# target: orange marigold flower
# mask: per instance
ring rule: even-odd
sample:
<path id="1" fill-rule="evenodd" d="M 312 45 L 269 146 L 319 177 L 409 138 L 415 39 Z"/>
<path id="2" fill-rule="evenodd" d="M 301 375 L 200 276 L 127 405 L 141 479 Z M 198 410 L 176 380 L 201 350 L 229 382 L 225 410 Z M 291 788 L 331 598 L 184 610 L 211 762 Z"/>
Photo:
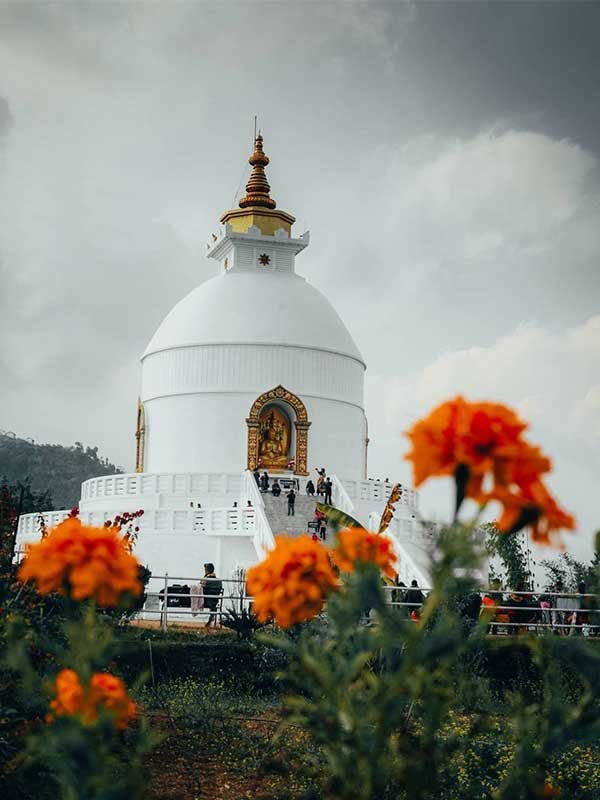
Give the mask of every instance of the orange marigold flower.
<path id="1" fill-rule="evenodd" d="M 469 403 L 459 396 L 438 406 L 426 417 L 415 424 L 407 434 L 412 444 L 412 449 L 405 458 L 413 462 L 414 482 L 417 487 L 429 477 L 454 475 L 459 466 L 467 467 L 474 484 L 466 491 L 469 497 L 480 487 L 482 475 L 492 470 L 498 458 L 508 459 L 517 456 L 521 445 L 520 436 L 527 426 L 512 410 L 503 405 L 485 402 Z"/>
<path id="2" fill-rule="evenodd" d="M 113 715 L 116 727 L 123 729 L 127 727 L 128 721 L 137 715 L 137 705 L 128 695 L 123 681 L 114 675 L 106 673 L 96 673 L 91 677 L 89 696 L 90 704 L 97 712 L 99 707 L 103 707 Z"/>
<path id="3" fill-rule="evenodd" d="M 100 710 L 104 708 L 112 717 L 116 727 L 122 729 L 126 728 L 130 719 L 137 715 L 137 706 L 128 695 L 123 681 L 114 675 L 103 673 L 94 673 L 87 688 L 83 686 L 77 673 L 70 669 L 63 669 L 55 678 L 55 699 L 50 703 L 51 713 L 47 715 L 47 721 L 51 722 L 58 716 L 78 716 L 86 724 L 92 724 L 97 720 Z"/>
<path id="4" fill-rule="evenodd" d="M 336 547 L 333 554 L 336 563 L 341 571 L 348 572 L 354 570 L 357 562 L 370 563 L 377 565 L 384 574 L 391 579 L 397 575 L 393 565 L 397 560 L 391 540 L 387 537 L 357 527 L 348 527 L 339 533 Z"/>
<path id="5" fill-rule="evenodd" d="M 543 454 L 540 449 L 523 441 L 520 445 L 518 452 L 509 458 L 500 456 L 495 460 L 493 472 L 495 485 L 500 486 L 508 486 L 515 484 L 520 487 L 526 486 L 539 481 L 541 475 L 550 471 L 552 467 L 550 459 Z"/>
<path id="6" fill-rule="evenodd" d="M 533 540 L 543 544 L 552 544 L 560 530 L 574 530 L 576 525 L 574 517 L 559 507 L 556 501 L 541 481 L 536 481 L 517 488 L 519 493 L 513 493 L 508 488 L 497 487 L 488 495 L 489 499 L 500 501 L 503 505 L 503 511 L 496 523 L 499 530 L 505 533 L 513 533 L 526 526 L 530 527 Z"/>
<path id="7" fill-rule="evenodd" d="M 297 623 L 310 620 L 322 610 L 326 596 L 337 587 L 337 579 L 332 567 L 327 549 L 321 543 L 304 534 L 294 539 L 281 535 L 275 537 L 275 546 L 261 563 L 248 570 L 247 577 L 248 592 L 253 598 L 253 610 L 259 620 L 265 622 L 273 618 L 282 627 L 289 627 Z"/>
<path id="8" fill-rule="evenodd" d="M 56 716 L 73 715 L 80 714 L 85 706 L 85 695 L 84 690 L 78 675 L 74 670 L 68 669 L 63 669 L 57 675 L 55 681 L 55 690 L 56 698 L 51 702 L 50 706 Z"/>
<path id="9" fill-rule="evenodd" d="M 47 594 L 54 591 L 68 595 L 76 601 L 92 598 L 101 606 L 117 606 L 123 594 L 129 592 L 138 596 L 143 589 L 138 577 L 139 562 L 129 551 L 127 545 L 114 528 L 97 528 L 83 526 L 78 518 L 69 517 L 55 528 L 41 541 L 27 546 L 26 557 L 19 570 L 18 577 L 22 581 L 34 580 L 39 594 Z"/>

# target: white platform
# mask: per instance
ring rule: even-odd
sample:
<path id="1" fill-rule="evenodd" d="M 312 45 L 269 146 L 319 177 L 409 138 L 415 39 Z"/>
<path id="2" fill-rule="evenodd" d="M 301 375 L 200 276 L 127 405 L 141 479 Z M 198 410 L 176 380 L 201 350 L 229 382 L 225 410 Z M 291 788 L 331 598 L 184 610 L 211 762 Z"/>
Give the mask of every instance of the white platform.
<path id="1" fill-rule="evenodd" d="M 100 526 L 125 511 L 144 510 L 144 515 L 136 521 L 140 528 L 136 550 L 137 557 L 156 574 L 202 574 L 202 564 L 208 561 L 215 563 L 219 575 L 226 578 L 259 561 L 274 544 L 274 534 L 266 515 L 262 496 L 251 473 L 246 471 L 239 473 L 142 473 L 99 477 L 83 482 L 79 516 L 85 524 Z M 376 525 L 392 488 L 392 483 L 363 480 L 341 480 L 333 476 L 333 505 L 354 517 L 367 527 Z M 420 568 L 410 551 L 421 542 L 416 517 L 418 511 L 418 497 L 416 492 L 406 489 L 396 507 L 395 521 L 389 532 L 405 567 L 421 582 Z M 20 551 L 27 542 L 39 539 L 39 514 L 27 514 L 19 519 L 17 546 Z M 68 510 L 44 513 L 45 524 L 49 527 L 56 525 L 68 515 Z M 304 495 L 307 478 L 299 478 L 300 492 Z M 403 542 L 412 544 L 403 551 Z"/>

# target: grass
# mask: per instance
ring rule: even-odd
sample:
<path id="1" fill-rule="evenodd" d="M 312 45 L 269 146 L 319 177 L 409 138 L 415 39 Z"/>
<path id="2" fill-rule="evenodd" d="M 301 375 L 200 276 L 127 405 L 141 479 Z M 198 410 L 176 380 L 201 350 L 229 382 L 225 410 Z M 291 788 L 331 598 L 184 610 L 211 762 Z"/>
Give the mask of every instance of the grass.
<path id="1" fill-rule="evenodd" d="M 323 766 L 322 757 L 301 729 L 288 728 L 281 734 L 282 710 L 277 694 L 249 692 L 245 687 L 225 680 L 185 678 L 140 691 L 139 699 L 164 739 L 147 762 L 152 777 L 148 800 L 243 800 L 319 800 L 318 776 Z M 492 800 L 495 789 L 511 767 L 512 752 L 502 715 L 496 714 L 491 732 L 477 734 L 472 731 L 473 717 L 468 714 L 453 713 L 441 733 L 441 737 L 456 736 L 465 738 L 465 748 L 453 763 L 447 778 L 445 800 Z M 600 795 L 600 746 L 582 742 L 564 751 L 553 764 L 551 783 L 562 788 L 561 800 L 596 800 Z M 398 800 L 405 800 L 401 792 L 393 795 Z"/>
<path id="2" fill-rule="evenodd" d="M 281 720 L 279 700 L 273 695 L 250 694 L 222 681 L 197 681 L 193 679 L 180 679 L 153 689 L 147 688 L 140 693 L 139 699 L 164 737 L 163 742 L 150 758 L 148 764 L 152 777 L 148 800 L 204 799 L 218 797 L 224 800 L 251 798 L 258 800 L 308 800 L 319 796 L 310 774 L 315 756 L 306 735 L 297 729 L 287 730 L 284 736 L 278 735 Z"/>

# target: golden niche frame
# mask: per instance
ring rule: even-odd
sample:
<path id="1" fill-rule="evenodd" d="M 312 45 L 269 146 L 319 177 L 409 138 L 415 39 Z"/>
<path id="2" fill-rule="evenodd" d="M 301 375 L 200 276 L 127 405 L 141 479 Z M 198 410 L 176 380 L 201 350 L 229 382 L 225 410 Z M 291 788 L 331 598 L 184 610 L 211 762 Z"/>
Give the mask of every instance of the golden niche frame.
<path id="1" fill-rule="evenodd" d="M 307 466 L 308 462 L 308 430 L 311 424 L 308 418 L 306 407 L 299 397 L 280 385 L 260 395 L 253 403 L 246 421 L 248 429 L 247 460 L 247 468 L 252 471 L 258 470 L 259 450 L 259 438 L 260 415 L 267 404 L 276 401 L 283 402 L 292 408 L 295 414 L 296 442 L 295 463 L 294 474 L 304 476 L 309 474 Z"/>

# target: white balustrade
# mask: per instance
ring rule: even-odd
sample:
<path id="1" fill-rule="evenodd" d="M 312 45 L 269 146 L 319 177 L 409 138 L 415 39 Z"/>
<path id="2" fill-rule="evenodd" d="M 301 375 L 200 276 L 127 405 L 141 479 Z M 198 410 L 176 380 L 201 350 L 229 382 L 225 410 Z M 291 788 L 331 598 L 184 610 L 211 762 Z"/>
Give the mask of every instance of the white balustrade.
<path id="1" fill-rule="evenodd" d="M 431 579 L 427 571 L 420 565 L 414 559 L 403 544 L 403 540 L 413 540 L 414 535 L 415 523 L 412 519 L 394 517 L 384 535 L 391 540 L 397 560 L 394 566 L 398 574 L 398 579 L 408 586 L 412 580 L 416 580 L 419 586 L 428 586 Z M 380 515 L 376 512 L 372 512 L 369 516 L 369 530 L 378 530 L 380 522 Z"/>
<path id="2" fill-rule="evenodd" d="M 17 536 L 31 538 L 41 534 L 41 519 L 43 519 L 43 523 L 46 528 L 54 527 L 64 520 L 69 514 L 71 510 L 59 510 L 59 511 L 25 514 L 19 517 L 18 531 Z"/>
<path id="3" fill-rule="evenodd" d="M 177 496 L 238 495 L 242 486 L 243 479 L 240 473 L 134 473 L 103 476 L 90 479 L 82 483 L 81 498 L 84 503 L 98 498 L 115 497 L 125 497 L 163 494 Z"/>
<path id="4" fill-rule="evenodd" d="M 266 515 L 263 497 L 256 483 L 254 475 L 251 471 L 247 470 L 244 473 L 244 484 L 243 486 L 247 500 L 250 501 L 255 512 L 254 544 L 257 555 L 261 558 L 270 550 L 275 546 L 274 536 L 269 522 Z"/>
<path id="5" fill-rule="evenodd" d="M 387 481 L 359 480 L 349 480 L 343 479 L 341 482 L 350 500 L 365 501 L 369 501 L 381 503 L 387 502 L 393 488 L 394 484 Z M 402 485 L 402 493 L 397 503 L 406 506 L 412 510 L 416 510 L 418 506 L 418 493 Z"/>
<path id="6" fill-rule="evenodd" d="M 164 509 L 147 511 L 132 524 L 139 527 L 142 533 L 202 533 L 208 535 L 255 535 L 262 524 L 262 520 L 257 524 L 257 519 L 261 518 L 260 512 L 256 508 L 223 507 L 216 508 L 181 510 Z M 57 525 L 69 515 L 69 510 L 26 515 L 19 517 L 18 535 L 20 539 L 31 539 L 40 534 L 40 515 L 48 529 Z M 102 511 L 80 511 L 79 518 L 83 524 L 101 527 L 106 521 L 114 519 L 123 510 L 104 510 Z M 265 533 L 262 537 L 268 539 Z"/>
<path id="7" fill-rule="evenodd" d="M 355 513 L 354 506 L 342 481 L 335 475 L 331 476 L 333 486 L 332 487 L 332 505 L 336 508 L 351 516 Z"/>

